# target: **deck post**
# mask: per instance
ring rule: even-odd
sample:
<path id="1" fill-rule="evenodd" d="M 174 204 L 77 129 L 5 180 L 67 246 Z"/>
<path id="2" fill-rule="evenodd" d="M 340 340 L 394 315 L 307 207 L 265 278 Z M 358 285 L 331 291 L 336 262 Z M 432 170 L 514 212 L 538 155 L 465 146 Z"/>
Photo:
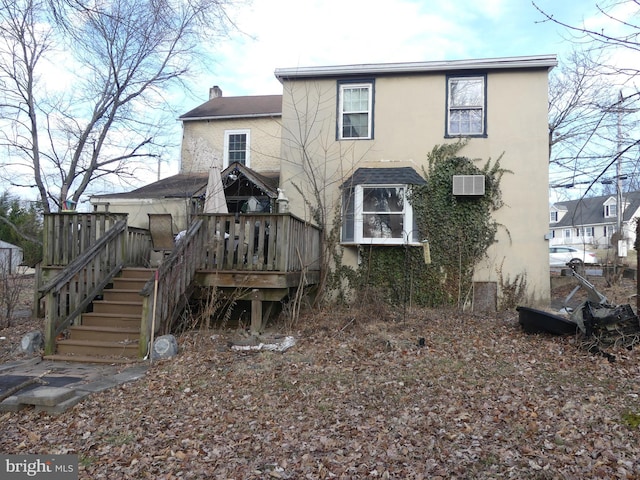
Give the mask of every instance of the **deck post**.
<path id="1" fill-rule="evenodd" d="M 45 302 L 45 311 L 44 334 L 45 340 L 44 355 L 51 355 L 55 354 L 56 346 L 56 312 L 54 311 L 55 301 L 54 292 L 52 291 L 47 294 Z"/>
<path id="2" fill-rule="evenodd" d="M 257 335 L 260 333 L 262 326 L 262 295 L 259 289 L 253 289 L 251 293 L 251 325 L 250 330 L 252 335 Z"/>

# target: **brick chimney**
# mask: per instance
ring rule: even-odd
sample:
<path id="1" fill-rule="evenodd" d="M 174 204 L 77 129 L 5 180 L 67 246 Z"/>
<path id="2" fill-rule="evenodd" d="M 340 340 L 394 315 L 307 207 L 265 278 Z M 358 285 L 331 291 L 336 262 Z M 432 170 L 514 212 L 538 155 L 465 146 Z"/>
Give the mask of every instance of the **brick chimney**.
<path id="1" fill-rule="evenodd" d="M 210 88 L 209 93 L 209 98 L 211 99 L 221 97 L 223 96 L 223 93 L 221 89 L 217 85 Z"/>

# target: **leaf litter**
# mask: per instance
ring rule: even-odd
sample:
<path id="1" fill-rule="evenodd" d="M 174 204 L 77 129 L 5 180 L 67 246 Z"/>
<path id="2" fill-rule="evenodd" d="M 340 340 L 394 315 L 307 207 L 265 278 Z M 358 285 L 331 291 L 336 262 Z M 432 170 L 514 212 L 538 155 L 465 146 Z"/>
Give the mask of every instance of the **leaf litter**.
<path id="1" fill-rule="evenodd" d="M 541 479 L 640 478 L 640 371 L 638 350 L 615 350 L 615 364 L 580 349 L 576 338 L 522 333 L 515 312 L 494 316 L 467 315 L 455 311 L 410 309 L 394 320 L 394 311 L 379 312 L 381 320 L 346 309 L 308 313 L 299 321 L 295 345 L 285 351 L 235 351 L 227 347 L 234 331 L 191 331 L 179 337 L 180 355 L 153 364 L 144 378 L 91 396 L 63 414 L 52 417 L 28 409 L 1 415 L 0 451 L 7 454 L 78 454 L 81 479 L 186 479 L 190 478 L 255 479 L 401 478 L 412 479 Z"/>

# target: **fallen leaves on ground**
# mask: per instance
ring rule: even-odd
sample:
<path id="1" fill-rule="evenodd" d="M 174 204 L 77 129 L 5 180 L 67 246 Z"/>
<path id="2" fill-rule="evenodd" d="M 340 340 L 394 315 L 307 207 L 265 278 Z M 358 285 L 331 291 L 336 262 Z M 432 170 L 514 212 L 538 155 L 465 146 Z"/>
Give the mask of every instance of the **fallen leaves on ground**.
<path id="1" fill-rule="evenodd" d="M 499 318 L 463 315 L 453 311 L 409 310 L 396 319 L 354 319 L 350 310 L 335 310 L 302 319 L 295 346 L 283 353 L 265 351 L 248 353 L 233 351 L 226 345 L 234 331 L 193 331 L 179 337 L 180 355 L 170 360 L 154 363 L 142 379 L 93 395 L 60 416 L 52 417 L 30 410 L 1 414 L 0 452 L 6 453 L 78 453 L 81 479 L 258 479 L 391 478 L 418 479 L 541 479 L 640 478 L 640 431 L 636 420 L 640 412 L 640 370 L 638 349 L 617 351 L 615 364 L 577 348 L 575 338 L 525 334 L 519 329 L 516 313 Z"/>

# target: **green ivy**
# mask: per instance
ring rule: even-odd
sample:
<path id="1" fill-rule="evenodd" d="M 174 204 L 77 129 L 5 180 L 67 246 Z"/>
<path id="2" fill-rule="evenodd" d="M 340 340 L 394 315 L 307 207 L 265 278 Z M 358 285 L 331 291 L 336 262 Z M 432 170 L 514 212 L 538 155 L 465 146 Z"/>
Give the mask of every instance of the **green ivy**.
<path id="1" fill-rule="evenodd" d="M 426 306 L 455 305 L 462 307 L 471 288 L 474 270 L 479 261 L 485 256 L 488 248 L 495 242 L 499 226 L 491 215 L 503 205 L 500 188 L 501 176 L 508 171 L 500 168 L 500 158 L 494 162 L 488 161 L 481 167 L 476 166 L 476 161 L 457 155 L 465 142 L 436 146 L 428 155 L 428 169 L 424 172 L 427 179 L 426 185 L 414 186 L 409 197 L 422 237 L 430 242 L 431 264 L 424 264 L 422 248 L 412 246 L 390 247 L 361 247 L 360 252 L 362 261 L 358 273 L 358 288 L 376 288 L 388 303 L 394 304 L 405 303 L 410 300 L 412 304 Z M 476 197 L 457 197 L 452 194 L 452 175 L 485 175 L 485 195 Z"/>

